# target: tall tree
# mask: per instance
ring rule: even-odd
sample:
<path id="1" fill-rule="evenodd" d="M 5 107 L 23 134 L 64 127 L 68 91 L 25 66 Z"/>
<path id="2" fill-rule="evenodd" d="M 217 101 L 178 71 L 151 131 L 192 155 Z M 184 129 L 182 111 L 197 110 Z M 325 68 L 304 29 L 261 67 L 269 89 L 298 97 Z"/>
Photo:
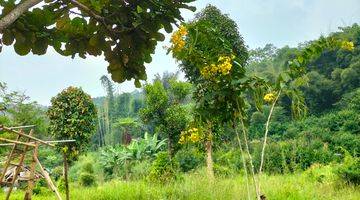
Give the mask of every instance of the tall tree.
<path id="1" fill-rule="evenodd" d="M 106 92 L 107 96 L 103 106 L 103 113 L 102 113 L 104 124 L 106 125 L 104 137 L 100 137 L 104 140 L 103 143 L 105 143 L 105 140 L 106 136 L 111 134 L 112 132 L 112 123 L 114 119 L 115 107 L 114 95 L 115 91 L 113 82 L 106 76 L 104 74 L 100 79 L 101 83 L 103 86 Z"/>
<path id="2" fill-rule="evenodd" d="M 244 67 L 248 58 L 248 52 L 244 43 L 243 39 L 239 33 L 236 23 L 226 15 L 222 14 L 220 10 L 213 6 L 209 5 L 205 9 L 198 13 L 193 21 L 180 27 L 173 35 L 171 40 L 172 44 L 170 48 L 175 58 L 181 62 L 180 67 L 185 73 L 187 79 L 194 84 L 195 89 L 193 96 L 196 103 L 195 109 L 197 120 L 200 126 L 205 129 L 204 133 L 205 145 L 207 153 L 207 164 L 209 176 L 214 178 L 212 155 L 212 148 L 213 132 L 217 124 L 221 124 L 230 121 L 233 117 L 235 113 L 244 112 L 244 108 L 245 104 L 244 99 L 240 98 L 248 83 L 255 81 L 250 79 L 245 79 L 245 72 Z"/>
<path id="3" fill-rule="evenodd" d="M 150 125 L 154 127 L 155 131 L 159 132 L 161 136 L 167 139 L 168 143 L 168 150 L 170 158 L 173 156 L 178 148 L 177 142 L 179 138 L 181 131 L 185 129 L 187 125 L 190 120 L 189 118 L 188 111 L 183 105 L 184 101 L 189 95 L 191 91 L 191 84 L 185 82 L 179 81 L 173 78 L 167 81 L 164 81 L 160 78 L 156 78 L 152 84 L 147 84 L 144 89 L 145 93 L 145 107 L 140 110 L 140 115 L 144 123 Z M 168 90 L 164 87 L 169 83 Z M 175 75 L 170 77 L 176 77 Z M 184 92 L 177 92 L 182 91 Z"/>
<path id="4" fill-rule="evenodd" d="M 96 110 L 91 97 L 82 90 L 82 89 L 74 87 L 69 87 L 51 99 L 51 106 L 48 111 L 48 115 L 50 120 L 49 132 L 53 135 L 55 139 L 65 140 L 66 139 L 73 139 L 76 141 L 71 143 L 63 143 L 58 146 L 58 151 L 62 153 L 64 158 L 64 174 L 66 193 L 67 200 L 69 197 L 68 174 L 67 176 L 69 162 L 77 158 L 80 152 L 84 151 L 88 145 L 96 127 Z"/>

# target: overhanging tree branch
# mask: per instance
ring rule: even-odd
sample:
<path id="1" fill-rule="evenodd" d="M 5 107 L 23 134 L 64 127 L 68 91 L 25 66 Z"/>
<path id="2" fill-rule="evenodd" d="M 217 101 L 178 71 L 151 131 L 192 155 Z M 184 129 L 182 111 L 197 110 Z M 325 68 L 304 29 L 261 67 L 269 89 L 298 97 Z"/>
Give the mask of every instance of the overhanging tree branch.
<path id="1" fill-rule="evenodd" d="M 21 3 L 16 7 L 9 13 L 2 18 L 0 20 L 0 33 L 2 33 L 2 31 L 10 25 L 24 13 L 32 7 L 43 1 L 41 0 L 25 0 L 25 1 Z"/>
<path id="2" fill-rule="evenodd" d="M 77 7 L 81 10 L 85 12 L 92 17 L 93 17 L 98 21 L 104 24 L 105 25 L 106 25 L 105 22 L 105 18 L 99 15 L 83 4 L 75 0 L 70 0 L 71 4 L 72 4 Z"/>

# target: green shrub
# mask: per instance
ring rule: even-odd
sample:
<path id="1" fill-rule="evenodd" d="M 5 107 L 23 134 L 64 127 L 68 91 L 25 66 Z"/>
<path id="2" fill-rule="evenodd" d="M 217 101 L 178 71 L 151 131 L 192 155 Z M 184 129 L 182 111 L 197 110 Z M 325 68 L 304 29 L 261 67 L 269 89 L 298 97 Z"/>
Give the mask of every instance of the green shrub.
<path id="1" fill-rule="evenodd" d="M 180 169 L 183 172 L 187 172 L 191 170 L 195 169 L 204 163 L 204 155 L 196 148 L 194 147 L 190 148 L 192 147 L 188 148 L 184 148 L 178 151 L 176 155 L 175 156 L 175 160 L 179 163 Z"/>
<path id="2" fill-rule="evenodd" d="M 360 185 L 360 160 L 357 156 L 357 158 L 352 157 L 348 152 L 345 152 L 344 162 L 335 170 L 337 171 L 335 171 L 339 178 L 344 181 L 348 184 Z"/>
<path id="3" fill-rule="evenodd" d="M 96 185 L 96 180 L 94 174 L 93 174 L 86 172 L 82 172 L 79 177 L 80 183 L 83 186 L 87 187 Z"/>
<path id="4" fill-rule="evenodd" d="M 82 171 L 85 172 L 92 174 L 94 173 L 94 171 L 93 164 L 91 162 L 88 162 L 84 163 L 82 167 Z"/>
<path id="5" fill-rule="evenodd" d="M 92 163 L 88 161 L 86 163 L 85 161 L 82 165 L 79 177 L 80 185 L 85 186 L 85 187 L 92 186 L 96 185 L 96 178 L 94 174 L 94 170 L 93 163 Z"/>
<path id="6" fill-rule="evenodd" d="M 33 193 L 35 194 L 39 194 L 44 193 L 42 192 L 46 189 L 44 188 L 47 187 L 47 183 L 46 183 L 45 179 L 41 178 L 43 179 L 39 179 L 35 184 L 35 187 L 33 189 Z"/>
<path id="7" fill-rule="evenodd" d="M 151 181 L 158 182 L 162 182 L 162 183 L 170 181 L 176 179 L 176 175 L 179 169 L 179 165 L 176 161 L 175 159 L 170 160 L 170 158 L 167 152 L 161 152 L 157 154 L 157 158 L 153 161 L 148 178 Z"/>
<path id="8" fill-rule="evenodd" d="M 60 189 L 58 190 L 62 192 L 65 191 L 65 180 L 63 176 L 61 176 L 57 182 L 57 188 Z"/>
<path id="9" fill-rule="evenodd" d="M 229 176 L 234 174 L 234 171 L 229 167 L 220 165 L 215 163 L 213 167 L 214 171 L 214 173 L 216 176 L 225 177 Z"/>
<path id="10" fill-rule="evenodd" d="M 240 150 L 236 148 L 227 148 L 225 147 L 220 150 L 214 152 L 213 157 L 215 165 L 214 166 L 214 170 L 215 174 L 220 175 L 228 175 L 239 172 L 239 170 L 243 168 L 242 160 Z"/>
<path id="11" fill-rule="evenodd" d="M 51 170 L 51 177 L 54 178 L 55 181 L 59 180 L 59 179 L 63 174 L 63 166 L 58 166 L 56 167 Z"/>
<path id="12" fill-rule="evenodd" d="M 143 160 L 145 161 L 137 162 L 132 163 L 130 179 L 133 180 L 140 180 L 145 178 L 149 175 L 151 166 L 151 162 L 147 160 Z"/>

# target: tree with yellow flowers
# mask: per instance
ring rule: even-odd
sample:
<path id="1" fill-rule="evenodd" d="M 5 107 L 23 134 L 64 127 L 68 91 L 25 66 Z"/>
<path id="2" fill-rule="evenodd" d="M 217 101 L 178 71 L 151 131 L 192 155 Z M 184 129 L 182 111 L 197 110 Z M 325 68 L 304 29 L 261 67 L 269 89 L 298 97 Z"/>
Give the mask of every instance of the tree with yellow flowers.
<path id="1" fill-rule="evenodd" d="M 181 25 L 171 38 L 172 45 L 169 49 L 176 60 L 180 61 L 180 67 L 185 73 L 186 78 L 195 86 L 193 97 L 196 103 L 195 110 L 196 126 L 182 132 L 180 138 L 179 143 L 204 141 L 207 154 L 207 164 L 209 177 L 213 178 L 212 149 L 213 131 L 215 131 L 215 125 L 230 123 L 234 128 L 242 155 L 245 177 L 248 187 L 248 199 L 251 199 L 247 169 L 250 169 L 249 175 L 251 176 L 255 191 L 258 200 L 266 196 L 261 193 L 260 181 L 264 160 L 269 126 L 275 106 L 282 95 L 288 96 L 291 100 L 291 106 L 294 118 L 299 118 L 306 114 L 306 107 L 299 87 L 307 82 L 305 75 L 305 67 L 311 58 L 319 56 L 325 48 L 341 47 L 349 50 L 353 48 L 351 42 L 345 42 L 331 38 L 322 38 L 306 47 L 297 57 L 289 62 L 286 70 L 279 74 L 275 82 L 269 82 L 247 73 L 246 68 L 248 53 L 244 42 L 237 29 L 237 25 L 227 15 L 223 15 L 216 7 L 210 5 L 198 14 L 194 20 L 189 23 Z M 261 156 L 261 162 L 259 168 L 255 170 L 248 140 L 248 126 L 250 122 L 247 111 L 252 106 L 261 111 L 264 104 L 270 104 L 270 110 L 265 127 Z M 237 129 L 241 130 L 241 135 Z"/>

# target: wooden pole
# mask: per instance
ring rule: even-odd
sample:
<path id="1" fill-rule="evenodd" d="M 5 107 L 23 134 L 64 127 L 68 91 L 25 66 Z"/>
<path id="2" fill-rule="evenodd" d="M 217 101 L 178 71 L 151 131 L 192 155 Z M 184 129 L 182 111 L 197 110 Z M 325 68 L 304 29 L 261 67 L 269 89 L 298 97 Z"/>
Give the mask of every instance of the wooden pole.
<path id="1" fill-rule="evenodd" d="M 0 136 L 0 141 L 2 141 L 15 144 L 19 145 L 23 145 L 28 146 L 35 147 L 35 145 L 31 143 L 27 142 L 23 142 L 15 140 L 5 139 L 7 138 L 1 138 Z"/>
<path id="2" fill-rule="evenodd" d="M 62 200 L 62 198 L 60 194 L 55 186 L 52 181 L 47 171 L 45 171 L 37 157 L 35 157 L 36 162 L 40 168 L 40 170 L 44 176 L 46 181 L 48 185 L 55 194 L 58 200 Z"/>
<path id="3" fill-rule="evenodd" d="M 27 125 L 25 126 L 21 126 L 11 127 L 7 127 L 10 129 L 22 129 L 29 128 L 33 128 L 37 125 Z"/>
<path id="4" fill-rule="evenodd" d="M 8 132 L 12 132 L 23 137 L 25 137 L 31 139 L 35 141 L 39 141 L 37 142 L 53 147 L 56 145 L 50 144 L 42 140 L 37 138 L 23 133 L 18 131 L 13 130 L 7 127 L 1 126 L 0 125 L 0 130 L 3 130 Z"/>
<path id="5" fill-rule="evenodd" d="M 18 165 L 16 166 L 15 173 L 13 175 L 12 181 L 9 188 L 7 193 L 6 200 L 7 200 L 11 197 L 10 196 L 11 193 L 16 180 L 17 180 L 17 177 L 20 172 L 22 166 L 25 158 L 26 153 L 29 147 L 30 146 L 25 146 L 22 153 L 21 152 L 20 157 Z M 33 133 L 33 129 L 32 129 L 29 134 L 30 137 Z M 28 139 L 27 142 L 30 142 L 30 139 Z M 19 131 L 22 133 L 22 130 Z"/>
<path id="6" fill-rule="evenodd" d="M 33 188 L 34 188 L 35 176 L 36 162 L 36 158 L 38 154 L 38 148 L 39 144 L 38 143 L 34 144 L 36 145 L 33 151 L 33 155 L 31 164 L 30 169 L 30 177 L 28 181 L 28 186 L 25 195 L 24 200 L 31 200 L 32 196 Z"/>
<path id="7" fill-rule="evenodd" d="M 66 195 L 66 200 L 70 200 L 69 188 L 68 179 L 68 161 L 66 153 L 64 151 L 63 156 L 64 172 L 65 187 Z"/>
<path id="8" fill-rule="evenodd" d="M 5 163 L 3 168 L 3 172 L 1 173 L 0 182 L 2 183 L 6 172 L 10 164 L 12 158 L 16 150 L 17 144 L 13 144 L 13 147 Z M 17 140 L 19 140 L 21 136 L 19 134 L 16 139 Z"/>

